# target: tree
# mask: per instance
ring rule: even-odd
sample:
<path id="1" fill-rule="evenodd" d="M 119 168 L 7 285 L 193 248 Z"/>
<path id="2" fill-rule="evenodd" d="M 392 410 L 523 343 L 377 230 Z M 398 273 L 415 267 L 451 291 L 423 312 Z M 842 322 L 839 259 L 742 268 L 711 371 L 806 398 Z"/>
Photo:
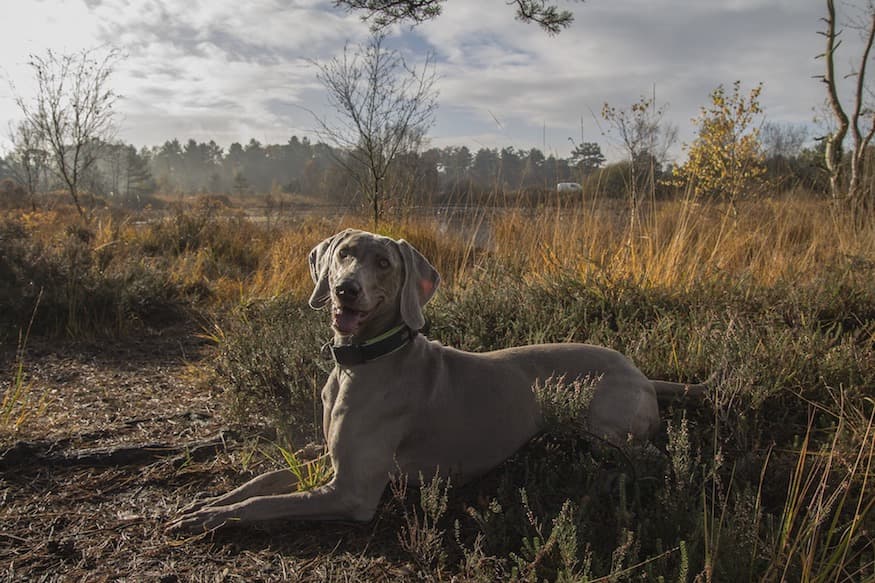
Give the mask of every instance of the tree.
<path id="1" fill-rule="evenodd" d="M 475 154 L 470 172 L 475 183 L 482 187 L 495 187 L 498 182 L 501 164 L 498 152 L 495 149 L 481 148 Z"/>
<path id="2" fill-rule="evenodd" d="M 459 183 L 465 179 L 473 163 L 473 156 L 470 151 L 466 146 L 457 147 L 451 146 L 447 146 L 441 153 L 441 160 L 447 179 L 454 183 Z"/>
<path id="3" fill-rule="evenodd" d="M 335 0 L 335 5 L 345 7 L 349 10 L 358 10 L 363 12 L 362 19 L 371 22 L 373 29 L 379 30 L 400 22 L 410 22 L 417 24 L 434 19 L 440 15 L 445 0 Z M 556 34 L 571 25 L 575 17 L 569 10 L 560 10 L 557 5 L 549 3 L 545 0 L 509 0 L 506 4 L 515 5 L 517 19 L 524 22 L 534 22 L 550 34 Z"/>
<path id="4" fill-rule="evenodd" d="M 780 158 L 789 159 L 800 155 L 809 136 L 808 128 L 803 124 L 782 123 L 767 121 L 762 126 L 759 133 L 762 146 L 766 158 Z"/>
<path id="5" fill-rule="evenodd" d="M 9 158 L 4 159 L 4 157 L 0 154 L 0 180 L 8 178 L 11 179 L 13 175 L 12 171 L 10 167 Z"/>
<path id="6" fill-rule="evenodd" d="M 393 163 L 393 170 L 388 177 L 387 186 L 393 193 L 394 210 L 399 214 L 414 205 L 432 202 L 437 189 L 438 181 L 436 158 L 427 152 L 419 153 L 419 149 L 410 148 L 398 155 Z"/>
<path id="7" fill-rule="evenodd" d="M 25 188 L 11 178 L 3 178 L 3 168 L 2 159 L 0 159 L 0 208 L 20 208 L 25 202 L 27 195 Z"/>
<path id="8" fill-rule="evenodd" d="M 856 211 L 872 211 L 875 206 L 871 189 L 867 192 L 862 183 L 867 149 L 875 132 L 875 111 L 865 103 L 865 95 L 871 93 L 866 86 L 866 70 L 875 35 L 875 6 L 869 1 L 867 21 L 858 27 L 863 32 L 864 48 L 857 69 L 847 77 L 857 77 L 854 86 L 852 111 L 849 116 L 839 96 L 835 66 L 835 54 L 841 42 L 838 38 L 841 32 L 836 30 L 836 13 L 834 0 L 827 0 L 827 17 L 823 18 L 827 29 L 821 33 L 826 39 L 826 51 L 817 57 L 824 59 L 826 72 L 820 78 L 826 86 L 829 104 L 837 125 L 834 131 L 824 138 L 826 143 L 824 161 L 829 175 L 831 192 L 834 199 L 845 198 Z M 846 191 L 843 191 L 844 153 L 844 143 L 849 129 L 852 137 L 852 149 L 850 155 L 850 175 Z"/>
<path id="9" fill-rule="evenodd" d="M 249 182 L 246 177 L 243 173 L 238 171 L 234 173 L 233 180 L 232 190 L 235 195 L 242 196 L 249 194 L 250 190 Z"/>
<path id="10" fill-rule="evenodd" d="M 718 86 L 710 95 L 711 105 L 707 108 L 703 107 L 699 116 L 693 121 L 698 127 L 698 136 L 688 148 L 688 161 L 675 169 L 675 175 L 694 187 L 697 192 L 731 200 L 758 188 L 766 171 L 757 121 L 762 111 L 758 101 L 762 88 L 761 84 L 752 89 L 746 98 L 741 93 L 741 84 L 736 80 L 731 94 L 727 94 L 723 86 Z"/>
<path id="11" fill-rule="evenodd" d="M 655 192 L 656 176 L 667 157 L 668 151 L 677 139 L 677 128 L 669 124 L 663 124 L 663 119 L 667 110 L 667 105 L 656 106 L 655 99 L 641 96 L 640 100 L 624 110 L 605 103 L 602 110 L 602 116 L 610 126 L 608 132 L 614 134 L 628 155 L 629 161 L 629 181 L 630 197 L 634 213 L 640 193 L 644 186 L 649 185 L 651 193 Z"/>
<path id="12" fill-rule="evenodd" d="M 150 164 L 153 175 L 157 177 L 158 187 L 163 191 L 168 193 L 176 191 L 180 186 L 181 177 L 183 165 L 182 160 L 182 148 L 177 138 L 165 142 L 162 146 L 153 149 L 153 153 L 150 160 Z"/>
<path id="13" fill-rule="evenodd" d="M 577 168 L 583 176 L 587 176 L 602 166 L 606 160 L 598 143 L 594 142 L 581 142 L 580 144 L 576 144 L 571 153 L 570 160 L 571 165 Z"/>
<path id="14" fill-rule="evenodd" d="M 337 159 L 356 181 L 372 208 L 374 226 L 378 224 L 386 192 L 385 182 L 392 163 L 400 153 L 410 150 L 432 124 L 436 107 L 435 76 L 434 68 L 430 56 L 420 71 L 408 66 L 398 52 L 384 47 L 384 34 L 375 33 L 368 43 L 354 51 L 346 46 L 341 57 L 337 57 L 319 66 L 318 78 L 327 91 L 329 103 L 340 116 L 336 122 L 315 116 L 324 138 L 342 150 L 344 154 Z"/>
<path id="15" fill-rule="evenodd" d="M 526 187 L 546 187 L 546 176 L 544 170 L 546 158 L 541 150 L 537 148 L 532 148 L 527 152 L 521 152 L 522 169 L 521 178 L 521 186 Z"/>
<path id="16" fill-rule="evenodd" d="M 504 191 L 519 189 L 522 185 L 523 165 L 522 158 L 519 152 L 512 146 L 509 146 L 501 149 L 499 156 L 499 183 Z"/>
<path id="17" fill-rule="evenodd" d="M 242 171 L 249 182 L 249 185 L 254 192 L 264 192 L 269 191 L 271 184 L 271 180 L 267 177 L 265 172 L 266 152 L 262 145 L 258 140 L 251 138 L 244 148 L 242 155 Z"/>
<path id="18" fill-rule="evenodd" d="M 31 204 L 32 209 L 36 209 L 36 196 L 46 182 L 48 155 L 41 137 L 28 122 L 20 122 L 11 133 L 10 138 L 13 145 L 13 149 L 6 162 L 14 179 L 24 187 Z"/>
<path id="19" fill-rule="evenodd" d="M 148 152 L 144 150 L 138 153 L 134 146 L 128 145 L 125 149 L 125 162 L 126 168 L 123 195 L 129 203 L 135 202 L 138 206 L 142 204 L 142 197 L 154 192 L 156 188 L 156 184 L 149 167 L 149 162 L 147 158 Z"/>
<path id="20" fill-rule="evenodd" d="M 809 157 L 815 153 L 805 150 L 805 144 L 809 137 L 808 127 L 803 124 L 782 123 L 766 121 L 762 126 L 759 133 L 765 162 L 767 180 L 777 189 L 792 188 L 796 186 L 802 186 L 810 190 L 814 190 L 816 178 L 814 174 L 822 165 L 823 155 L 819 156 L 820 163 L 813 162 Z"/>
<path id="21" fill-rule="evenodd" d="M 115 49 L 98 58 L 94 50 L 84 50 L 77 53 L 59 54 L 50 50 L 43 56 L 31 54 L 29 64 L 36 78 L 37 90 L 33 103 L 28 103 L 21 95 L 15 98 L 28 126 L 46 143 L 53 160 L 53 168 L 65 185 L 80 216 L 87 221 L 89 217 L 81 204 L 80 181 L 99 157 L 99 144 L 110 141 L 113 131 L 113 108 L 118 96 L 109 86 L 110 75 L 120 55 Z"/>
<path id="22" fill-rule="evenodd" d="M 114 197 L 120 195 L 120 189 L 126 169 L 126 162 L 125 145 L 121 142 L 105 144 L 99 144 L 100 158 L 88 170 L 82 178 L 81 183 L 90 194 L 94 195 Z"/>

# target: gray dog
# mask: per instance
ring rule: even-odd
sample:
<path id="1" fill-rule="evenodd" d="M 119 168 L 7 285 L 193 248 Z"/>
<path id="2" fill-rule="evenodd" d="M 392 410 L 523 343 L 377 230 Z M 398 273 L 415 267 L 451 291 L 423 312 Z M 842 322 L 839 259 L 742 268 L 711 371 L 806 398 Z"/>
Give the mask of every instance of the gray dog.
<path id="1" fill-rule="evenodd" d="M 401 472 L 414 481 L 419 475 L 432 476 L 438 471 L 463 482 L 495 468 L 535 435 L 542 427 L 542 417 L 532 386 L 561 375 L 567 379 L 598 379 L 586 415 L 589 432 L 616 444 L 649 438 L 660 424 L 656 393 L 672 395 L 703 387 L 649 380 L 625 356 L 604 347 L 570 343 L 527 346 L 480 354 L 460 351 L 429 340 L 417 332 L 425 325 L 422 310 L 437 289 L 441 278 L 433 267 L 410 243 L 356 230 L 344 230 L 314 247 L 308 259 L 315 287 L 309 302 L 315 310 L 331 305 L 334 344 L 331 348 L 336 364 L 322 392 L 324 434 L 335 473 L 330 483 L 307 492 L 295 492 L 295 478 L 289 470 L 277 470 L 256 478 L 225 495 L 193 504 L 168 526 L 172 529 L 204 531 L 228 524 L 240 524 L 271 519 L 371 520 L 392 473 Z"/>

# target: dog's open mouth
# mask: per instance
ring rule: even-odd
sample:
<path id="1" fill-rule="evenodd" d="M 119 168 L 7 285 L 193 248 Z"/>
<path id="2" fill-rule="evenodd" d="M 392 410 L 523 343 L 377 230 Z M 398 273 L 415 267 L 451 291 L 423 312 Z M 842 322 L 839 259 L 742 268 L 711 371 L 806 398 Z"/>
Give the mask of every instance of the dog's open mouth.
<path id="1" fill-rule="evenodd" d="M 352 335 L 356 333 L 364 321 L 368 318 L 369 312 L 357 310 L 343 306 L 335 306 L 333 314 L 333 327 L 340 333 L 344 335 Z"/>

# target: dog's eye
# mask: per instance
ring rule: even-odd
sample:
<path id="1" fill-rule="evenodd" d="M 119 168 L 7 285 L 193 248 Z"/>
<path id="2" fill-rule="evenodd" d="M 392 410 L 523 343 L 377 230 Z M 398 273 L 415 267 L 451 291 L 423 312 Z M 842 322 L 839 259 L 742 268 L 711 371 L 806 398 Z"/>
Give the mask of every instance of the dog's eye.
<path id="1" fill-rule="evenodd" d="M 386 258 L 385 257 L 381 257 L 378 261 L 378 266 L 382 269 L 388 269 L 391 265 L 390 261 Z"/>
<path id="2" fill-rule="evenodd" d="M 344 259 L 348 257 L 349 253 L 349 251 L 345 248 L 343 248 L 338 251 L 338 256 L 340 259 Z"/>

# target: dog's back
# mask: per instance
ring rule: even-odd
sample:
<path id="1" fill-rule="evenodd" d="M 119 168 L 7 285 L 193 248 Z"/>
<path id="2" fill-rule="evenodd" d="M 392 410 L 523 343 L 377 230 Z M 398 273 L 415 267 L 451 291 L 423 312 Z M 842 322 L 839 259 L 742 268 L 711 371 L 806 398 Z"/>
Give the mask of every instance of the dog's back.
<path id="1" fill-rule="evenodd" d="M 612 349 L 573 343 L 534 345 L 481 353 L 472 353 L 454 349 L 419 336 L 409 348 L 402 361 L 416 362 L 416 381 L 407 376 L 403 390 L 411 403 L 410 434 L 397 450 L 399 466 L 412 477 L 420 471 L 434 473 L 434 468 L 417 467 L 420 460 L 435 460 L 442 473 L 458 475 L 466 479 L 485 473 L 512 454 L 542 428 L 542 416 L 533 388 L 536 383 L 582 380 L 595 383 L 595 390 L 587 415 L 588 430 L 612 441 L 623 441 L 630 435 L 641 440 L 648 437 L 658 421 L 658 411 L 652 384 L 623 356 Z M 619 411 L 616 405 L 618 398 L 627 405 Z M 621 432 L 612 431 L 613 427 L 623 427 Z M 642 412 L 646 414 L 646 422 L 641 423 Z"/>

